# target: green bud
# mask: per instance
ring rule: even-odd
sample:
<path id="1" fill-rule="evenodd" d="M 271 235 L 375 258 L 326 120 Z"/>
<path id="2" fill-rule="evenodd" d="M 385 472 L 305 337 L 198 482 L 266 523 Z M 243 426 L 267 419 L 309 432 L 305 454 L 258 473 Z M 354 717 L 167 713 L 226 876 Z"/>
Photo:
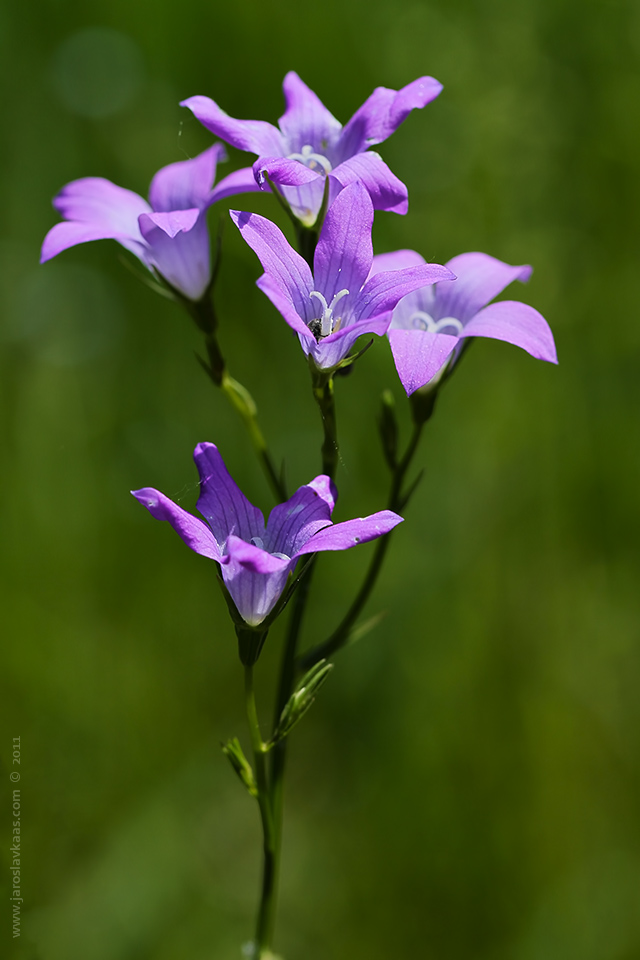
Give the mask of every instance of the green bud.
<path id="1" fill-rule="evenodd" d="M 229 398 L 234 407 L 236 408 L 243 418 L 255 418 L 257 414 L 257 408 L 255 402 L 247 389 L 241 384 L 225 372 L 222 378 L 221 386 Z"/>
<path id="2" fill-rule="evenodd" d="M 319 689 L 325 681 L 333 668 L 333 664 L 328 663 L 324 660 L 320 660 L 302 678 L 283 709 L 278 725 L 270 743 L 270 747 L 286 737 L 311 706 Z"/>
<path id="3" fill-rule="evenodd" d="M 253 771 L 244 754 L 238 738 L 232 738 L 227 743 L 222 746 L 222 751 L 228 758 L 234 770 L 250 794 L 255 797 L 259 795 Z"/>
<path id="4" fill-rule="evenodd" d="M 392 392 L 387 389 L 382 393 L 380 411 L 378 421 L 378 426 L 385 458 L 390 470 L 394 471 L 397 465 L 398 427 L 395 411 L 395 401 Z"/>

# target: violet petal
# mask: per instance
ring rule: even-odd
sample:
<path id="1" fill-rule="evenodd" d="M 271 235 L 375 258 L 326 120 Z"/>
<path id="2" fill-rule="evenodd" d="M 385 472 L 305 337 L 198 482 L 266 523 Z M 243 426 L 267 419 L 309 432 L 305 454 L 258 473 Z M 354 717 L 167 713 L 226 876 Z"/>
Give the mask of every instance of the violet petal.
<path id="1" fill-rule="evenodd" d="M 392 329 L 387 332 L 396 368 L 402 384 L 408 396 L 421 387 L 425 385 L 436 376 L 444 364 L 448 361 L 458 342 L 458 337 L 419 330 Z"/>
<path id="2" fill-rule="evenodd" d="M 256 182 L 252 167 L 248 167 L 239 169 L 225 177 L 216 184 L 209 196 L 208 203 L 212 203 L 225 198 L 239 194 L 251 192 L 257 192 L 261 189 Z M 268 185 L 264 189 L 269 190 Z"/>
<path id="3" fill-rule="evenodd" d="M 287 502 L 277 505 L 272 511 L 268 519 L 265 542 L 269 550 L 274 553 L 282 553 L 290 557 L 297 553 L 307 540 L 319 530 L 331 523 L 331 514 L 333 510 L 337 493 L 334 485 L 328 476 L 320 475 L 308 484 L 299 488 Z"/>
<path id="4" fill-rule="evenodd" d="M 267 296 L 289 325 L 299 336 L 305 353 L 309 353 L 309 347 L 316 342 L 314 336 L 299 314 L 295 306 L 277 281 L 269 274 L 265 273 L 256 281 L 256 285 Z"/>
<path id="5" fill-rule="evenodd" d="M 255 162 L 253 168 L 254 177 L 260 188 L 267 183 L 267 176 L 273 182 L 284 185 L 293 186 L 299 186 L 318 181 L 323 181 L 324 177 L 297 160 L 284 157 L 260 157 Z"/>
<path id="6" fill-rule="evenodd" d="M 67 221 L 84 224 L 85 230 L 70 225 L 62 230 L 63 224 L 56 225 L 47 235 L 43 244 L 41 262 L 45 261 L 67 248 L 85 241 L 101 239 L 115 239 L 137 256 L 142 257 L 143 242 L 138 225 L 139 214 L 150 212 L 150 208 L 146 201 L 136 193 L 122 188 L 103 178 L 91 177 L 73 181 L 66 185 L 54 199 L 53 206 Z"/>
<path id="7" fill-rule="evenodd" d="M 149 246 L 146 258 L 171 285 L 189 299 L 197 301 L 204 295 L 211 278 L 209 235 L 206 222 L 206 214 L 196 211 L 176 211 L 172 213 L 144 214 L 140 217 L 140 228 Z M 193 219 L 192 228 L 187 226 Z"/>
<path id="8" fill-rule="evenodd" d="M 246 569 L 256 573 L 268 574 L 279 573 L 290 566 L 291 559 L 288 555 L 286 558 L 279 557 L 259 546 L 231 534 L 227 539 L 225 552 L 230 558 L 231 562 L 237 563 Z"/>
<path id="9" fill-rule="evenodd" d="M 226 586 L 242 618 L 251 626 L 257 626 L 268 616 L 277 602 L 286 584 L 289 571 L 293 564 L 286 561 L 280 561 L 281 567 L 269 573 L 256 572 L 252 569 L 249 555 L 258 550 L 239 541 L 236 550 L 234 537 L 234 554 L 228 557 L 229 561 L 222 569 L 222 576 Z M 258 552 L 264 554 L 264 550 Z"/>
<path id="10" fill-rule="evenodd" d="M 353 309 L 360 318 L 372 317 L 388 310 L 393 310 L 397 303 L 406 295 L 424 286 L 430 285 L 437 281 L 448 280 L 455 280 L 455 276 L 446 266 L 426 263 L 421 265 L 405 269 L 379 273 L 371 277 L 364 286 Z"/>
<path id="11" fill-rule="evenodd" d="M 403 249 L 387 253 L 374 255 L 372 266 L 369 277 L 371 277 L 379 273 L 409 268 L 422 265 L 426 262 L 422 256 L 415 251 L 408 249 Z"/>
<path id="12" fill-rule="evenodd" d="M 405 184 L 396 177 L 378 154 L 372 151 L 367 151 L 356 155 L 346 160 L 334 169 L 330 175 L 332 179 L 338 181 L 342 188 L 357 180 L 363 183 L 369 193 L 375 210 L 380 210 L 406 214 L 408 210 L 408 192 Z"/>
<path id="13" fill-rule="evenodd" d="M 297 556 L 324 551 L 332 551 L 348 549 L 362 543 L 367 542 L 387 533 L 404 519 L 390 510 L 384 510 L 367 517 L 354 519 L 326 527 L 314 535 L 298 552 Z"/>
<path id="14" fill-rule="evenodd" d="M 316 343 L 312 344 L 304 350 L 312 356 L 316 365 L 320 369 L 330 369 L 338 365 L 347 355 L 360 337 L 372 333 L 378 336 L 384 336 L 388 329 L 392 314 L 390 310 L 385 313 L 375 317 L 352 323 Z"/>
<path id="15" fill-rule="evenodd" d="M 513 280 L 527 281 L 533 269 L 529 266 L 512 266 L 486 254 L 478 252 L 459 254 L 446 264 L 457 277 L 455 284 L 446 284 L 436 288 L 435 320 L 448 316 L 455 317 L 464 325 L 483 307 L 504 290 Z"/>
<path id="16" fill-rule="evenodd" d="M 373 204 L 366 189 L 360 182 L 353 182 L 340 193 L 327 212 L 314 256 L 314 288 L 323 294 L 328 305 L 340 290 L 346 289 L 350 292 L 349 302 L 353 303 L 369 272 L 373 257 L 371 234 L 373 219 Z"/>
<path id="17" fill-rule="evenodd" d="M 290 153 L 299 151 L 304 145 L 308 144 L 323 152 L 336 141 L 342 128 L 340 122 L 333 116 L 316 95 L 300 78 L 295 72 L 291 71 L 285 77 L 283 84 L 286 106 L 286 111 L 279 121 L 279 127 L 286 138 Z"/>
<path id="18" fill-rule="evenodd" d="M 482 336 L 502 340 L 521 347 L 534 357 L 557 364 L 556 348 L 551 330 L 547 322 L 539 312 L 529 305 L 516 301 L 501 301 L 489 305 L 474 316 L 464 328 L 462 337 Z"/>
<path id="19" fill-rule="evenodd" d="M 230 117 L 212 100 L 208 97 L 197 95 L 182 101 L 180 105 L 188 108 L 205 127 L 226 142 L 239 149 L 267 156 L 282 156 L 286 154 L 285 142 L 279 130 L 271 124 L 263 121 L 239 120 Z"/>
<path id="20" fill-rule="evenodd" d="M 223 544 L 231 533 L 248 542 L 255 537 L 264 538 L 264 520 L 261 511 L 249 502 L 230 475 L 216 446 L 211 443 L 199 443 L 195 450 L 194 457 L 200 478 L 200 496 L 197 503 L 197 508 L 207 521 L 219 543 Z"/>
<path id="21" fill-rule="evenodd" d="M 64 221 L 53 226 L 48 232 L 43 241 L 40 258 L 40 263 L 44 263 L 68 248 L 86 242 L 105 239 L 114 239 L 140 259 L 146 264 L 146 245 L 143 241 L 141 235 L 139 240 L 135 240 L 128 236 L 119 234 L 115 231 L 110 233 L 105 230 L 104 226 L 90 223 L 73 221 L 72 222 Z"/>
<path id="22" fill-rule="evenodd" d="M 304 259 L 291 247 L 278 227 L 267 219 L 256 214 L 238 211 L 230 211 L 231 218 L 240 231 L 244 239 L 257 255 L 265 271 L 276 283 L 291 301 L 302 318 L 308 322 L 313 318 L 314 310 L 310 294 L 314 287 L 310 268 Z"/>
<path id="23" fill-rule="evenodd" d="M 413 109 L 423 107 L 438 96 L 443 86 L 432 77 L 422 77 L 398 91 L 382 87 L 376 89 L 344 127 L 336 149 L 343 160 L 363 151 L 369 146 L 382 142 L 392 134 Z"/>
<path id="24" fill-rule="evenodd" d="M 158 490 L 151 488 L 142 488 L 131 493 L 140 503 L 147 508 L 154 518 L 168 522 L 188 546 L 197 553 L 221 563 L 222 555 L 220 547 L 213 534 L 207 525 L 176 504 Z"/>
<path id="25" fill-rule="evenodd" d="M 226 155 L 222 144 L 215 144 L 194 158 L 177 162 L 160 169 L 152 179 L 149 191 L 149 200 L 154 211 L 161 212 L 184 210 L 195 207 L 201 210 L 208 205 L 212 185 L 215 180 L 217 163 Z"/>
<path id="26" fill-rule="evenodd" d="M 177 209 L 165 212 L 155 212 L 148 214 L 142 214 L 139 219 L 140 232 L 148 242 L 148 235 L 157 227 L 172 240 L 180 232 L 187 232 L 193 228 L 200 214 L 199 208 L 183 209 Z"/>

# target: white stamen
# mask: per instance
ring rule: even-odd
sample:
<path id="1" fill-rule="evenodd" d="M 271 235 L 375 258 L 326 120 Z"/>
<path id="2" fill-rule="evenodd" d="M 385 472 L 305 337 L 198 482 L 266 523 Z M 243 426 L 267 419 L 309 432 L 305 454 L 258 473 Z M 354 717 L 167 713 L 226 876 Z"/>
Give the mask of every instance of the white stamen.
<path id="1" fill-rule="evenodd" d="M 320 337 L 324 338 L 328 336 L 333 332 L 339 329 L 341 318 L 333 319 L 333 312 L 338 302 L 345 296 L 349 294 L 349 290 L 345 288 L 336 293 L 333 298 L 329 306 L 323 294 L 318 291 L 311 291 L 310 298 L 314 297 L 319 300 L 323 309 L 322 315 L 320 319 L 321 325 Z"/>
<path id="2" fill-rule="evenodd" d="M 326 176 L 331 172 L 332 166 L 329 160 L 324 155 L 314 152 L 312 145 L 307 144 L 302 147 L 301 152 L 288 155 L 288 159 L 297 160 L 315 172 L 322 173 Z"/>
<path id="3" fill-rule="evenodd" d="M 441 333 L 448 327 L 452 327 L 455 331 L 455 335 L 459 336 L 463 331 L 463 324 L 457 319 L 453 317 L 446 317 L 436 321 L 427 313 L 423 311 L 416 311 L 409 317 L 409 322 L 413 328 L 433 333 Z"/>
<path id="4" fill-rule="evenodd" d="M 251 538 L 250 542 L 254 545 L 260 549 L 264 549 L 264 544 L 262 538 L 256 536 Z"/>

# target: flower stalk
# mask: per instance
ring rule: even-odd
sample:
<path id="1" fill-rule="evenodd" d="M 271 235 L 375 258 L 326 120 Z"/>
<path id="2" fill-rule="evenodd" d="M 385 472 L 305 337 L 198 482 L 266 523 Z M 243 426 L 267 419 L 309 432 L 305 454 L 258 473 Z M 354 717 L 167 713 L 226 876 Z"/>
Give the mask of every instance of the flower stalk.
<path id="1" fill-rule="evenodd" d="M 356 621 L 369 598 L 382 568 L 390 542 L 390 535 L 386 535 L 378 541 L 375 551 L 359 591 L 341 622 L 332 634 L 323 642 L 298 658 L 297 666 L 299 670 L 308 670 L 320 661 L 330 657 L 347 644 Z M 411 438 L 402 460 L 395 467 L 392 472 L 392 479 L 388 501 L 388 508 L 395 511 L 404 507 L 407 503 L 422 475 L 403 493 L 404 479 L 419 445 L 425 421 L 415 421 Z"/>
<path id="2" fill-rule="evenodd" d="M 277 895 L 277 881 L 279 845 L 276 841 L 272 805 L 267 776 L 266 754 L 268 749 L 262 738 L 256 706 L 253 677 L 253 666 L 247 665 L 245 669 L 245 705 L 253 752 L 258 803 L 260 811 L 263 834 L 263 870 L 260 902 L 256 926 L 255 943 L 255 960 L 265 960 L 270 957 L 274 930 Z"/>
<path id="3" fill-rule="evenodd" d="M 339 454 L 333 376 L 317 369 L 311 360 L 312 386 L 314 398 L 319 408 L 322 421 L 323 435 L 323 441 L 321 449 L 322 467 L 323 473 L 334 479 L 338 464 Z"/>

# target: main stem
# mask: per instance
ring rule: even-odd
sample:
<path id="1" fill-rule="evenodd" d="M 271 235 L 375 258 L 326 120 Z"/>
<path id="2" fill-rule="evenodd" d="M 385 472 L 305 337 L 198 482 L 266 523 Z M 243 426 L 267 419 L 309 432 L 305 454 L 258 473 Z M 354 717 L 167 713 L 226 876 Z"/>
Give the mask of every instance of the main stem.
<path id="1" fill-rule="evenodd" d="M 297 589 L 288 626 L 282 658 L 280 675 L 273 720 L 273 729 L 276 729 L 282 711 L 293 691 L 296 677 L 296 659 L 299 636 L 315 567 L 314 558 Z M 282 840 L 284 793 L 284 777 L 286 765 L 288 737 L 272 747 L 270 770 L 270 788 L 269 792 L 271 819 L 273 831 L 273 844 L 269 854 L 269 898 L 272 924 L 274 919 Z M 313 381 L 314 396 L 320 408 L 323 421 L 322 463 L 324 472 L 333 479 L 337 467 L 338 452 L 334 395 L 332 378 L 323 382 Z M 261 905 L 260 916 L 265 909 L 264 904 L 265 890 L 263 886 L 263 901 Z M 265 846 L 265 877 L 267 872 L 267 851 Z"/>
<path id="2" fill-rule="evenodd" d="M 253 751 L 258 799 L 263 831 L 263 851 L 264 855 L 261 898 L 255 934 L 256 960 L 270 957 L 275 923 L 277 864 L 277 846 L 271 801 L 268 785 L 266 763 L 266 746 L 262 739 L 257 713 L 253 683 L 253 667 L 245 666 L 245 704 Z"/>

